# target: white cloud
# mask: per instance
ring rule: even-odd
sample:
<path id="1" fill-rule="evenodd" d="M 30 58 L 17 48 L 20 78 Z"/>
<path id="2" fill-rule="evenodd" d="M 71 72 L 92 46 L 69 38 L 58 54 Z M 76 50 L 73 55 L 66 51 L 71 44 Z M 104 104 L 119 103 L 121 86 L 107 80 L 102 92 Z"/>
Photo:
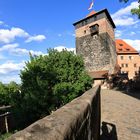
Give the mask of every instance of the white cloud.
<path id="1" fill-rule="evenodd" d="M 59 52 L 66 49 L 68 51 L 73 51 L 75 54 L 76 52 L 75 48 L 68 48 L 64 46 L 58 46 L 53 49 L 55 49 L 59 51 Z"/>
<path id="2" fill-rule="evenodd" d="M 117 26 L 124 26 L 133 25 L 139 22 L 138 20 L 133 17 L 135 16 L 131 16 L 131 9 L 136 8 L 139 6 L 138 2 L 133 2 L 128 6 L 126 7 L 121 9 L 115 13 L 111 15 L 114 21 Z"/>
<path id="3" fill-rule="evenodd" d="M 16 43 L 12 44 L 9 44 L 5 45 L 0 48 L 0 52 L 5 51 L 9 51 L 14 49 L 18 47 L 20 45 Z"/>
<path id="4" fill-rule="evenodd" d="M 30 52 L 32 55 L 44 55 L 44 53 L 40 51 L 36 51 L 24 49 L 20 48 L 16 48 L 16 49 L 11 50 L 11 53 L 19 56 L 25 55 L 29 55 Z"/>
<path id="5" fill-rule="evenodd" d="M 140 49 L 140 40 L 136 40 L 126 39 L 122 39 L 129 44 L 137 50 L 139 51 Z"/>
<path id="6" fill-rule="evenodd" d="M 63 34 L 58 34 L 58 37 L 61 37 L 62 35 Z"/>
<path id="7" fill-rule="evenodd" d="M 5 44 L 13 42 L 16 38 L 17 37 L 23 38 L 27 38 L 25 42 L 28 42 L 26 43 L 33 41 L 42 41 L 47 38 L 43 35 L 39 35 L 33 36 L 28 33 L 22 29 L 21 28 L 13 27 L 10 29 L 0 29 L 0 43 L 7 43 Z M 0 24 L 4 24 L 1 20 L 0 23 Z"/>
<path id="8" fill-rule="evenodd" d="M 133 32 L 130 32 L 131 37 L 132 36 L 136 34 L 136 33 L 132 31 Z"/>
<path id="9" fill-rule="evenodd" d="M 71 35 L 75 37 L 77 35 L 73 34 Z"/>
<path id="10" fill-rule="evenodd" d="M 29 55 L 29 51 L 32 55 L 46 55 L 44 53 L 40 51 L 28 50 L 23 48 L 19 48 L 19 44 L 17 43 L 13 43 L 15 44 L 9 44 L 5 45 L 0 48 L 0 52 L 7 51 L 11 53 L 12 54 L 20 56 L 27 55 Z"/>
<path id="11" fill-rule="evenodd" d="M 5 23 L 2 21 L 0 21 L 0 25 L 3 25 Z"/>
<path id="12" fill-rule="evenodd" d="M 0 81 L 3 81 L 1 82 L 7 84 L 10 83 L 11 81 L 15 81 L 15 82 L 20 84 L 21 82 L 20 76 L 17 74 L 13 74 L 15 75 L 0 75 Z"/>
<path id="13" fill-rule="evenodd" d="M 20 28 L 13 27 L 10 29 L 0 29 L 0 42 L 3 43 L 9 43 L 15 40 L 16 37 L 27 37 L 30 35 L 22 29 Z"/>
<path id="14" fill-rule="evenodd" d="M 122 31 L 120 30 L 116 30 L 115 33 L 115 37 L 117 38 L 121 37 L 122 33 Z"/>
<path id="15" fill-rule="evenodd" d="M 1 60 L 6 58 L 4 56 L 0 54 L 0 60 Z"/>
<path id="16" fill-rule="evenodd" d="M 0 74 L 6 74 L 17 71 L 21 70 L 25 65 L 25 63 L 23 62 L 19 63 L 7 62 L 5 63 L 0 65 Z"/>
<path id="17" fill-rule="evenodd" d="M 28 43 L 34 41 L 39 41 L 39 42 L 44 40 L 45 39 L 47 38 L 43 35 L 37 35 L 35 36 L 31 36 L 24 42 Z"/>

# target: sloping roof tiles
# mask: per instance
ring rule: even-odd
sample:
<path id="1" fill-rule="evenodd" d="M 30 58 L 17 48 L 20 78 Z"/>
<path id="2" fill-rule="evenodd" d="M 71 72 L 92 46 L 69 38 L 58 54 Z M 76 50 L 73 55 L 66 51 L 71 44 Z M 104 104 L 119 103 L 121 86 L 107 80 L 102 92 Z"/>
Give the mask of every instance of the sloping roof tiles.
<path id="1" fill-rule="evenodd" d="M 117 39 L 116 42 L 116 48 L 117 54 L 130 54 L 133 53 L 131 54 L 135 53 L 133 54 L 138 54 L 138 51 L 136 50 L 124 41 L 120 39 Z"/>

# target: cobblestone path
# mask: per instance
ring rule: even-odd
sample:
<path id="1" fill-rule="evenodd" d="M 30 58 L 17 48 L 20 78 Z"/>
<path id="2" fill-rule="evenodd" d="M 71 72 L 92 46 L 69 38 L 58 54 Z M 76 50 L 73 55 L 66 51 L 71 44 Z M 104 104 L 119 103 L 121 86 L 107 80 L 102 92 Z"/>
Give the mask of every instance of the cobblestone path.
<path id="1" fill-rule="evenodd" d="M 134 94 L 135 93 L 128 95 L 123 93 L 119 91 L 111 90 L 101 90 L 101 121 L 102 123 L 101 140 L 140 140 L 140 98 L 140 93 Z"/>

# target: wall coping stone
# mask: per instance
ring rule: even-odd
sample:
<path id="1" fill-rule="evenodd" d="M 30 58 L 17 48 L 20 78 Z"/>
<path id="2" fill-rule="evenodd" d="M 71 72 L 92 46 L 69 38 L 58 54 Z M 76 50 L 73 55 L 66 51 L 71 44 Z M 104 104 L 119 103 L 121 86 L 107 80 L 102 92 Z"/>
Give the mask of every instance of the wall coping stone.
<path id="1" fill-rule="evenodd" d="M 71 137 L 69 140 L 75 140 L 74 135 L 76 135 L 76 133 L 72 131 L 78 130 L 82 125 L 86 119 L 88 112 L 93 109 L 91 109 L 93 100 L 96 95 L 96 94 L 100 92 L 100 87 L 98 86 L 95 87 L 87 91 L 81 96 L 75 99 L 54 112 L 50 115 L 45 117 L 45 118 L 39 120 L 29 126 L 23 130 L 16 133 L 7 139 L 10 140 L 68 140 L 68 136 L 69 137 Z M 67 135 L 71 134 L 74 136 L 69 136 Z"/>

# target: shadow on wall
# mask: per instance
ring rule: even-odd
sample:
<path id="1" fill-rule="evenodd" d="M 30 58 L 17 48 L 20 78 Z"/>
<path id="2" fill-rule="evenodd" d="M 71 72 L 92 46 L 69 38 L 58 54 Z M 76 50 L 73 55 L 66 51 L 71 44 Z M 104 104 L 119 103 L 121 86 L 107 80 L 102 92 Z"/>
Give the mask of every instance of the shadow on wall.
<path id="1" fill-rule="evenodd" d="M 100 140 L 118 140 L 117 135 L 116 126 L 113 124 L 105 122 L 102 122 L 101 131 Z"/>
<path id="2" fill-rule="evenodd" d="M 130 96 L 140 100 L 140 90 L 125 90 L 127 91 L 122 91 L 122 93 L 123 93 Z"/>

